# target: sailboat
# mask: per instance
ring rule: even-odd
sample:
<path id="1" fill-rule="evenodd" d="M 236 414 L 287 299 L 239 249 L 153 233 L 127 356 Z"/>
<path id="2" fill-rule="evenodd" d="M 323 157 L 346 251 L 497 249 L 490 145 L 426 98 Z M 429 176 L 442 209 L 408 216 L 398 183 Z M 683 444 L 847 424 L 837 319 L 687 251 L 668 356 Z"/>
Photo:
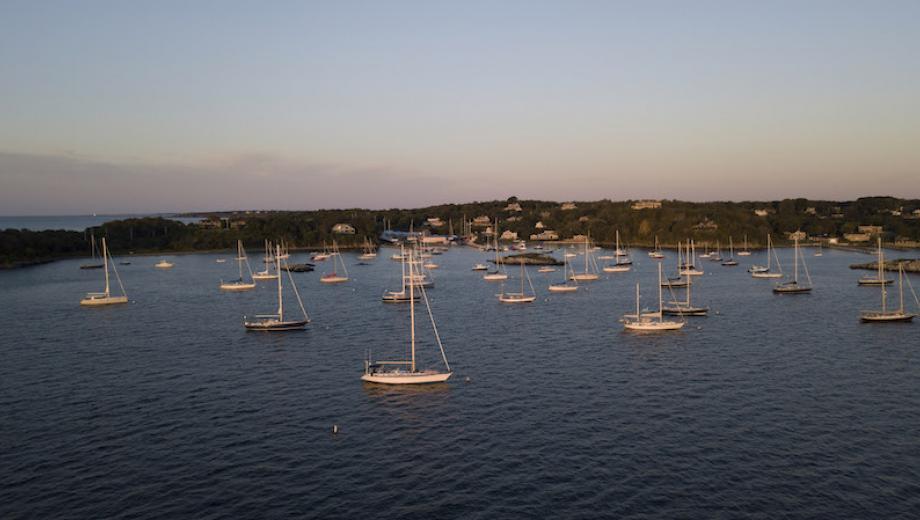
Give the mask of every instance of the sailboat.
<path id="1" fill-rule="evenodd" d="M 701 276 L 705 273 L 695 267 L 696 262 L 695 243 L 689 239 L 686 249 L 686 260 L 680 274 L 688 276 Z"/>
<path id="2" fill-rule="evenodd" d="M 620 248 L 619 241 L 619 231 L 617 228 L 616 233 L 616 241 L 615 256 L 618 257 L 625 257 L 629 256 L 629 254 L 627 250 L 623 249 Z"/>
<path id="3" fill-rule="evenodd" d="M 365 362 L 364 373 L 360 380 L 371 383 L 401 385 L 410 384 L 438 383 L 447 381 L 452 374 L 433 316 L 424 287 L 415 288 L 414 284 L 409 284 L 410 320 L 410 358 L 405 360 L 391 361 L 371 361 L 369 354 Z M 434 336 L 439 347 L 446 371 L 426 370 L 418 370 L 416 362 L 416 346 L 415 293 L 417 289 L 421 294 L 430 319 Z M 415 262 L 410 251 L 410 258 L 408 263 L 409 277 L 413 277 Z"/>
<path id="4" fill-rule="evenodd" d="M 494 236 L 495 266 L 495 270 L 487 272 L 483 277 L 484 280 L 489 281 L 503 281 L 508 279 L 508 275 L 504 271 L 504 267 L 499 253 L 500 251 L 498 239 L 498 220 L 496 217 L 495 222 L 496 222 Z"/>
<path id="5" fill-rule="evenodd" d="M 620 249 L 619 232 L 617 229 L 616 234 L 616 260 L 614 265 L 607 264 L 601 269 L 605 272 L 630 272 L 632 261 L 627 257 L 625 261 L 620 258 L 626 257 L 627 253 L 623 250 Z"/>
<path id="6" fill-rule="evenodd" d="M 684 276 L 684 268 L 685 266 L 682 260 L 682 255 L 681 242 L 678 240 L 677 255 L 677 277 L 668 277 L 662 284 L 662 286 L 666 286 L 672 288 L 677 288 L 686 287 L 689 283 L 690 278 L 687 275 L 685 281 Z"/>
<path id="7" fill-rule="evenodd" d="M 716 247 L 716 251 L 714 253 L 710 255 L 709 260 L 715 262 L 720 262 L 724 259 L 723 258 L 721 254 L 721 246 L 720 241 L 717 241 Z"/>
<path id="8" fill-rule="evenodd" d="M 112 270 L 121 289 L 122 296 L 112 296 L 110 289 L 109 260 L 109 253 L 107 247 L 105 238 L 102 238 L 101 252 L 103 257 L 103 268 L 105 272 L 105 285 L 104 292 L 98 293 L 87 293 L 85 297 L 80 301 L 80 305 L 85 306 L 99 306 L 115 304 L 127 303 L 128 299 L 124 287 L 115 267 L 114 262 L 112 262 Z"/>
<path id="9" fill-rule="evenodd" d="M 773 293 L 784 294 L 796 294 L 807 293 L 812 290 L 812 283 L 803 256 L 801 259 L 808 283 L 807 284 L 800 284 L 798 278 L 798 268 L 799 260 L 801 255 L 798 242 L 798 238 L 794 238 L 794 275 L 792 280 L 776 284 L 773 289 Z"/>
<path id="10" fill-rule="evenodd" d="M 282 260 L 286 260 L 290 258 L 290 255 L 284 240 L 280 240 L 280 257 Z"/>
<path id="11" fill-rule="evenodd" d="M 520 292 L 505 292 L 503 283 L 502 287 L 502 293 L 498 295 L 499 301 L 503 303 L 530 303 L 536 301 L 536 294 L 528 274 L 524 266 L 524 260 L 522 259 L 520 263 L 521 271 L 520 280 L 521 278 L 521 285 Z M 525 288 L 524 283 L 525 277 L 531 289 L 531 294 L 525 293 Z"/>
<path id="12" fill-rule="evenodd" d="M 250 290 L 255 288 L 256 284 L 252 277 L 252 272 L 244 249 L 242 245 L 242 241 L 238 239 L 238 246 L 237 261 L 239 269 L 239 276 L 238 280 L 230 282 L 225 282 L 221 281 L 220 286 L 221 290 L 238 292 Z M 243 279 L 243 274 L 242 267 L 245 262 L 251 280 L 248 282 Z"/>
<path id="13" fill-rule="evenodd" d="M 80 269 L 86 270 L 91 269 L 99 269 L 104 267 L 104 263 L 98 263 L 96 258 L 96 254 L 97 248 L 94 236 L 95 235 L 91 234 L 91 245 L 92 263 L 80 265 Z"/>
<path id="14" fill-rule="evenodd" d="M 648 256 L 654 259 L 663 259 L 664 255 L 661 250 L 660 247 L 657 235 L 655 237 L 655 245 L 653 250 L 648 252 Z"/>
<path id="15" fill-rule="evenodd" d="M 585 248 L 584 252 L 585 262 L 585 270 L 581 273 L 575 273 L 573 269 L 570 279 L 574 281 L 591 281 L 599 279 L 599 275 L 597 272 L 597 266 L 589 250 L 589 239 L 586 235 L 585 240 Z"/>
<path id="16" fill-rule="evenodd" d="M 783 276 L 781 266 L 775 249 L 772 244 L 772 239 L 769 233 L 767 235 L 767 265 L 763 266 L 753 265 L 749 270 L 753 278 L 780 278 Z M 777 272 L 772 272 L 772 262 L 775 260 L 777 268 Z"/>
<path id="17" fill-rule="evenodd" d="M 730 255 L 728 259 L 722 261 L 721 264 L 723 266 L 737 266 L 738 262 L 734 258 L 734 254 L 733 241 L 730 235 Z"/>
<path id="18" fill-rule="evenodd" d="M 488 265 L 483 263 L 478 263 L 473 266 L 471 270 L 474 271 L 487 271 L 488 269 Z"/>
<path id="19" fill-rule="evenodd" d="M 686 300 L 682 301 L 672 300 L 669 306 L 662 307 L 661 309 L 664 314 L 686 316 L 706 316 L 708 312 L 708 307 L 702 306 L 695 306 L 691 303 L 692 281 L 691 277 L 687 275 L 686 282 L 682 285 L 686 287 Z M 676 287 L 667 280 L 661 286 L 668 286 L 670 289 Z"/>
<path id="20" fill-rule="evenodd" d="M 578 287 L 577 283 L 568 283 L 570 279 L 569 277 L 570 265 L 568 261 L 568 258 L 564 257 L 563 281 L 560 283 L 551 284 L 547 289 L 551 292 L 573 292 L 577 291 Z"/>
<path id="21" fill-rule="evenodd" d="M 819 241 L 817 248 L 813 255 L 816 257 L 822 257 L 823 255 L 823 250 L 822 245 Z"/>
<path id="22" fill-rule="evenodd" d="M 624 315 L 621 321 L 625 329 L 632 331 L 651 332 L 677 330 L 682 328 L 686 323 L 683 321 L 676 321 L 664 320 L 662 306 L 662 268 L 660 262 L 658 265 L 658 294 L 659 298 L 658 311 L 651 313 L 642 313 L 640 310 L 640 290 L 638 281 L 636 284 L 636 311 L 635 315 Z"/>
<path id="23" fill-rule="evenodd" d="M 899 297 L 900 305 L 897 310 L 888 310 L 887 305 L 887 288 L 885 284 L 881 284 L 881 310 L 869 311 L 863 311 L 859 314 L 862 322 L 873 322 L 877 323 L 888 322 L 900 322 L 911 321 L 915 315 L 905 312 L 903 284 L 904 279 L 903 264 L 899 262 L 898 264 L 899 272 L 898 276 L 899 286 Z M 879 271 L 878 275 L 880 279 L 883 277 L 884 261 L 881 251 L 881 240 L 879 237 Z"/>
<path id="24" fill-rule="evenodd" d="M 362 254 L 357 258 L 362 261 L 372 260 L 376 258 L 377 254 L 372 243 L 365 237 L 364 237 Z"/>
<path id="25" fill-rule="evenodd" d="M 738 252 L 738 256 L 750 256 L 751 254 L 750 249 L 749 251 L 748 244 L 747 236 L 745 233 L 744 238 L 744 246 L 742 250 Z"/>
<path id="26" fill-rule="evenodd" d="M 165 259 L 161 259 L 161 261 L 155 264 L 154 265 L 155 268 L 160 269 L 169 269 L 173 267 L 174 267 L 174 263 L 170 262 Z"/>
<path id="27" fill-rule="evenodd" d="M 881 239 L 879 236 L 878 241 L 878 247 L 877 252 L 879 268 L 877 275 L 869 275 L 863 276 L 858 279 L 858 285 L 865 286 L 870 286 L 887 285 L 893 283 L 894 280 L 886 277 L 882 266 L 884 265 L 883 254 L 881 246 Z"/>
<path id="28" fill-rule="evenodd" d="M 335 257 L 333 263 L 333 272 L 325 274 L 320 278 L 320 282 L 330 284 L 347 282 L 349 279 L 346 265 L 343 258 L 338 249 L 336 242 L 333 240 L 331 255 Z M 337 265 L 340 265 L 344 274 L 340 274 L 335 270 Z"/>
<path id="29" fill-rule="evenodd" d="M 288 277 L 302 313 L 302 319 L 290 320 L 285 320 L 284 311 L 282 275 L 280 276 L 281 269 L 280 246 L 277 246 L 274 257 L 275 263 L 275 270 L 279 275 L 277 285 L 278 308 L 276 314 L 257 315 L 251 320 L 247 320 L 245 315 L 243 325 L 247 330 L 262 331 L 283 331 L 304 330 L 306 326 L 310 321 L 290 271 L 288 271 Z"/>
<path id="30" fill-rule="evenodd" d="M 313 261 L 324 261 L 328 259 L 331 255 L 328 250 L 325 241 L 323 241 L 323 252 L 319 253 L 320 252 L 316 253 L 311 257 Z"/>
<path id="31" fill-rule="evenodd" d="M 385 291 L 382 297 L 382 301 L 386 303 L 399 303 L 408 302 L 411 297 L 418 299 L 421 295 L 413 291 L 407 290 L 407 284 L 408 278 L 406 265 L 410 259 L 405 253 L 402 245 L 400 256 L 405 258 L 401 263 L 401 282 L 402 286 L 400 291 L 393 291 L 391 290 Z"/>
<path id="32" fill-rule="evenodd" d="M 252 279 L 256 281 L 267 280 L 272 280 L 278 278 L 280 274 L 279 271 L 271 272 L 270 268 L 276 264 L 275 259 L 272 259 L 271 263 L 268 263 L 268 259 L 271 258 L 270 249 L 270 244 L 267 239 L 265 242 L 265 252 L 263 260 L 266 264 L 264 270 L 252 274 Z"/>

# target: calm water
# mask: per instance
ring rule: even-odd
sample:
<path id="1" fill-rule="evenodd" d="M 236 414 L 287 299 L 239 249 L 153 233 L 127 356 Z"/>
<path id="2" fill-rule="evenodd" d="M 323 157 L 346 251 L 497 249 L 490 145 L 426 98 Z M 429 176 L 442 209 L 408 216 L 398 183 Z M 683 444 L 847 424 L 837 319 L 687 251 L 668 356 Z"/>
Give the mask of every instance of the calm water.
<path id="1" fill-rule="evenodd" d="M 185 223 L 192 223 L 202 220 L 196 217 L 178 217 L 166 214 L 145 214 L 143 215 L 77 215 L 55 216 L 0 216 L 0 230 L 7 229 L 26 229 L 34 231 L 51 230 L 63 230 L 82 231 L 89 227 L 99 226 L 107 222 L 131 218 L 139 218 L 149 216 L 160 216 Z"/>
<path id="2" fill-rule="evenodd" d="M 636 278 L 653 294 L 655 263 L 640 252 L 634 272 L 604 278 L 577 294 L 549 296 L 545 287 L 560 276 L 531 273 L 541 298 L 530 306 L 502 306 L 494 297 L 499 288 L 468 269 L 485 255 L 460 249 L 440 257 L 431 301 L 455 376 L 447 385 L 395 389 L 364 385 L 359 379 L 365 352 L 397 357 L 407 349 L 407 307 L 381 304 L 379 294 L 398 283 L 398 267 L 385 249 L 374 266 L 356 266 L 349 255 L 350 284 L 322 286 L 318 272 L 295 275 L 313 321 L 307 332 L 276 335 L 243 332 L 241 315 L 273 310 L 274 294 L 270 282 L 249 293 L 223 294 L 216 289 L 221 277 L 232 278 L 235 265 L 214 263 L 217 255 L 175 255 L 172 271 L 154 270 L 155 258 L 135 258 L 121 269 L 132 304 L 90 310 L 76 305 L 83 293 L 101 289 L 100 271 L 79 271 L 80 259 L 0 273 L 0 304 L 5 318 L 0 365 L 0 518 L 73 518 L 425 517 L 499 518 L 915 518 L 920 508 L 920 325 L 862 325 L 857 311 L 877 306 L 878 289 L 858 288 L 848 264 L 870 257 L 833 251 L 808 259 L 817 290 L 809 296 L 777 296 L 770 292 L 771 281 L 750 279 L 744 266 L 765 261 L 756 254 L 734 269 L 706 262 L 694 299 L 712 305 L 713 316 L 693 319 L 682 333 L 643 337 L 622 332 L 617 319 L 632 308 Z M 437 349 L 427 340 L 420 348 L 426 365 L 438 361 Z"/>

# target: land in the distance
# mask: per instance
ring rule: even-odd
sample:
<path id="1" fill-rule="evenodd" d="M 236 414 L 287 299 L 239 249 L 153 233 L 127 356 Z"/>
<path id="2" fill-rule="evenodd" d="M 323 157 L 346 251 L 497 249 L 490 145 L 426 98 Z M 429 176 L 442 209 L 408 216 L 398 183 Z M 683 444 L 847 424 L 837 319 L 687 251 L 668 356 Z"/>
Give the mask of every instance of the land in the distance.
<path id="1" fill-rule="evenodd" d="M 876 237 L 881 237 L 887 247 L 920 247 L 920 199 L 902 199 L 891 197 L 866 197 L 851 201 L 823 201 L 795 199 L 767 202 L 687 202 L 678 200 L 561 202 L 512 199 L 441 205 L 412 209 L 352 209 L 301 211 L 239 211 L 188 213 L 205 219 L 192 225 L 161 218 L 136 218 L 114 221 L 81 232 L 56 230 L 52 231 L 0 230 L 0 267 L 13 267 L 90 254 L 91 236 L 104 237 L 115 255 L 218 250 L 232 249 L 239 238 L 249 249 L 261 249 L 264 240 L 283 240 L 293 249 L 319 249 L 335 240 L 341 248 L 359 248 L 366 238 L 376 242 L 388 230 L 406 232 L 410 230 L 437 239 L 442 238 L 480 245 L 487 244 L 496 226 L 504 242 L 519 239 L 541 242 L 578 239 L 586 235 L 600 245 L 612 245 L 618 230 L 623 246 L 651 247 L 657 238 L 663 247 L 674 247 L 680 240 L 693 239 L 699 247 L 728 247 L 730 237 L 739 249 L 746 235 L 750 248 L 762 248 L 769 232 L 778 244 L 788 244 L 797 231 L 799 239 L 831 246 L 873 247 Z"/>

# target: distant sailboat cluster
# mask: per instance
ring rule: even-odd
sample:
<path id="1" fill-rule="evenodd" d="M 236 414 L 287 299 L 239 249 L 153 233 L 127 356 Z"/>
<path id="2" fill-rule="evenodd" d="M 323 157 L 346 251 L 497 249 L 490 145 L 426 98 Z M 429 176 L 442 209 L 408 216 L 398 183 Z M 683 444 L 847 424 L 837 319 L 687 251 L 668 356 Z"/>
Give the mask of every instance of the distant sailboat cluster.
<path id="1" fill-rule="evenodd" d="M 362 380 L 371 383 L 404 385 L 447 381 L 452 373 L 434 318 L 426 290 L 435 286 L 430 270 L 440 266 L 430 258 L 447 250 L 411 243 L 403 245 L 390 257 L 400 263 L 398 287 L 384 291 L 380 300 L 385 303 L 408 303 L 410 337 L 409 354 L 403 359 L 375 361 L 368 351 Z M 732 237 L 728 242 L 728 257 L 723 257 L 720 243 L 698 256 L 695 242 L 689 239 L 676 244 L 676 276 L 665 277 L 663 263 L 657 262 L 657 306 L 652 310 L 643 310 L 640 280 L 635 283 L 635 311 L 621 316 L 623 330 L 646 333 L 679 331 L 684 329 L 688 318 L 709 315 L 709 307 L 693 301 L 695 278 L 705 275 L 699 263 L 700 256 L 727 267 L 739 265 L 734 256 L 751 256 L 746 235 L 743 248 L 736 253 Z M 282 240 L 276 243 L 264 242 L 264 270 L 253 273 L 242 241 L 236 241 L 236 279 L 220 280 L 218 290 L 231 293 L 255 290 L 259 281 L 274 281 L 276 306 L 275 312 L 242 317 L 245 330 L 271 332 L 304 330 L 311 321 L 287 262 L 290 255 Z M 600 271 L 612 274 L 609 280 L 631 271 L 633 263 L 628 247 L 622 247 L 618 230 L 612 253 L 597 256 L 612 260 L 600 270 L 593 254 L 603 248 L 593 246 L 587 235 L 569 246 L 535 255 L 545 260 L 537 271 L 553 279 L 546 287 L 549 294 L 578 293 L 584 282 L 600 280 Z M 485 262 L 474 264 L 472 271 L 485 271 L 482 280 L 503 282 L 497 299 L 500 304 L 537 303 L 538 295 L 525 261 L 531 252 L 502 257 L 496 228 L 488 250 L 494 251 L 494 269 L 490 270 Z M 902 264 L 898 263 L 896 307 L 890 304 L 888 286 L 896 282 L 885 274 L 885 260 L 880 238 L 877 249 L 878 266 L 875 274 L 859 278 L 858 285 L 880 287 L 880 309 L 859 312 L 860 321 L 868 323 L 900 322 L 911 321 L 915 315 L 905 306 L 905 295 L 909 290 L 920 309 L 920 303 Z M 781 295 L 812 293 L 814 285 L 798 239 L 793 237 L 793 267 L 790 275 L 784 275 L 771 235 L 766 234 L 766 265 L 751 265 L 748 270 L 753 278 L 778 279 L 771 291 Z M 88 293 L 79 303 L 83 306 L 101 306 L 128 303 L 128 298 L 105 238 L 101 238 L 98 250 L 104 275 L 104 291 Z M 443 369 L 419 369 L 416 358 L 417 338 L 416 304 L 423 304 L 443 363 Z M 346 263 L 337 243 L 312 256 L 317 262 L 332 259 L 329 271 L 320 276 L 319 283 L 340 284 L 350 281 Z M 357 257 L 359 265 L 375 260 L 379 252 L 365 237 Z M 666 258 L 656 237 L 654 247 L 647 256 L 656 261 Z M 92 237 L 93 263 L 80 265 L 80 269 L 95 269 L 96 238 Z M 550 264 L 559 265 L 549 255 L 561 256 L 561 278 L 550 274 L 558 270 Z M 173 269 L 174 262 L 163 259 L 153 266 L 158 269 Z M 518 273 L 513 281 L 505 265 L 519 263 Z M 285 292 L 296 300 L 296 306 L 285 305 Z M 527 245 L 516 243 L 511 250 L 524 251 Z M 117 282 L 118 294 L 112 291 L 112 278 Z M 681 297 L 674 296 L 677 289 L 686 290 Z M 544 250 L 541 244 L 533 249 Z"/>

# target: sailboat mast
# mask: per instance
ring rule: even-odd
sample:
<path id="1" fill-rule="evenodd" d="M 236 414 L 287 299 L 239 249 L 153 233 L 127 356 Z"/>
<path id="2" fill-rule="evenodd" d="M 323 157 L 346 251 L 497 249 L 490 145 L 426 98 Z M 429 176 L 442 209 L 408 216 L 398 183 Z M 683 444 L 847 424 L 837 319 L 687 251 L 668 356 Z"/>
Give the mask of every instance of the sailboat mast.
<path id="1" fill-rule="evenodd" d="M 900 303 L 900 307 L 899 311 L 903 316 L 904 312 L 904 304 L 903 281 L 903 266 L 899 261 L 899 287 Z"/>
<path id="2" fill-rule="evenodd" d="M 887 297 L 887 290 L 884 275 L 884 258 L 881 246 L 881 240 L 879 236 L 878 240 L 878 278 L 881 285 L 882 311 L 886 313 Z"/>
<path id="3" fill-rule="evenodd" d="M 767 268 L 768 272 L 771 268 L 771 251 L 772 245 L 771 236 L 768 232 L 767 239 L 767 258 L 768 256 Z"/>
<path id="4" fill-rule="evenodd" d="M 636 319 L 639 320 L 640 318 L 640 299 L 639 286 L 639 282 L 637 282 L 636 285 Z"/>
<path id="5" fill-rule="evenodd" d="M 105 295 L 107 299 L 110 295 L 110 284 L 108 266 L 108 254 L 106 242 L 105 238 L 103 236 L 102 241 L 102 245 L 104 261 L 105 279 Z"/>
<path id="6" fill-rule="evenodd" d="M 414 281 L 412 280 L 413 276 L 413 266 L 412 251 L 410 248 L 409 259 L 409 273 L 410 281 L 409 285 L 410 291 L 410 312 L 411 334 L 411 372 L 416 372 L 415 351 L 416 344 L 415 333 L 415 324 L 414 301 Z"/>
<path id="7" fill-rule="evenodd" d="M 521 263 L 521 295 L 525 294 L 524 293 L 524 273 L 525 275 L 524 268 L 524 261 L 522 258 Z"/>
<path id="8" fill-rule="evenodd" d="M 243 260 L 242 249 L 242 245 L 241 240 L 238 240 L 238 256 L 237 258 L 239 270 L 239 278 L 242 282 L 243 279 L 242 274 L 242 266 Z"/>
<path id="9" fill-rule="evenodd" d="M 797 235 L 794 241 L 794 282 L 798 283 L 797 282 L 798 274 L 798 256 L 799 254 L 798 239 Z"/>
<path id="10" fill-rule="evenodd" d="M 661 286 L 662 284 L 662 269 L 660 263 L 658 265 L 658 288 L 659 296 L 658 317 L 660 322 L 663 318 L 663 311 L 662 307 L 663 295 L 663 291 Z"/>
<path id="11" fill-rule="evenodd" d="M 585 238 L 585 273 L 588 273 L 588 253 L 589 239 L 587 235 Z"/>
<path id="12" fill-rule="evenodd" d="M 406 258 L 405 247 L 402 243 L 400 246 L 401 250 L 401 254 L 400 255 L 401 259 L 402 281 L 402 292 L 405 292 L 406 286 Z"/>
<path id="13" fill-rule="evenodd" d="M 275 257 L 276 269 L 276 273 L 278 280 L 278 311 L 279 321 L 283 321 L 283 309 L 282 286 L 282 276 L 280 273 L 280 246 L 278 246 Z"/>

